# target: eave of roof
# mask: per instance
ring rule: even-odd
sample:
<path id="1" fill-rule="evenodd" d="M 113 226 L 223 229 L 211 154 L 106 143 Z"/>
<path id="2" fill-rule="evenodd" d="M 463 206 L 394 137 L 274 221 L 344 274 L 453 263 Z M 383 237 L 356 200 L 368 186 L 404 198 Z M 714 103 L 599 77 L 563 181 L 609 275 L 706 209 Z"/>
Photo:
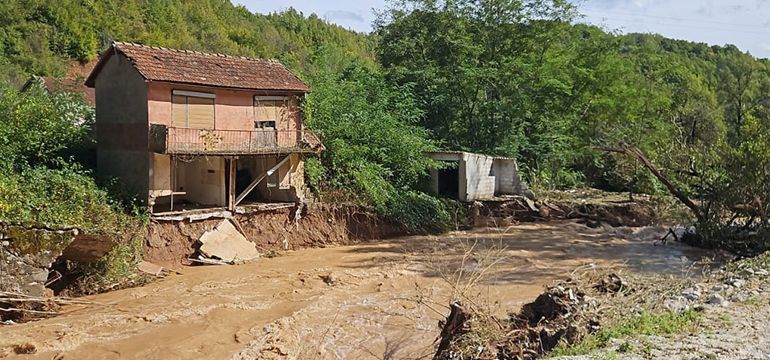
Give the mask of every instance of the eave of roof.
<path id="1" fill-rule="evenodd" d="M 307 93 L 313 90 L 290 70 L 277 61 L 199 52 L 146 46 L 132 43 L 113 42 L 109 48 L 104 52 L 86 81 L 86 86 L 94 87 L 96 78 L 111 57 L 119 53 L 127 58 L 146 81 L 152 81 L 259 91 L 277 91 Z M 200 68 L 204 75 L 190 76 L 181 67 L 192 68 L 192 72 Z M 168 66 L 174 63 L 179 66 Z"/>

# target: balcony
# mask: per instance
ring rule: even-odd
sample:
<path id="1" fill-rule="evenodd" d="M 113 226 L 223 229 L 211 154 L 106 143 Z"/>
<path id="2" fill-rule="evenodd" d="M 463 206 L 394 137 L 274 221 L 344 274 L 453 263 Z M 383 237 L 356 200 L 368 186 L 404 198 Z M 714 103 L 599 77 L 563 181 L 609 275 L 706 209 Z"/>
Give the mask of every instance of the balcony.
<path id="1" fill-rule="evenodd" d="M 267 154 L 305 152 L 319 152 L 325 150 L 320 132 L 307 130 L 221 130 L 169 127 L 152 123 L 150 131 L 150 149 L 155 152 L 167 154 L 235 155 L 252 154 Z"/>

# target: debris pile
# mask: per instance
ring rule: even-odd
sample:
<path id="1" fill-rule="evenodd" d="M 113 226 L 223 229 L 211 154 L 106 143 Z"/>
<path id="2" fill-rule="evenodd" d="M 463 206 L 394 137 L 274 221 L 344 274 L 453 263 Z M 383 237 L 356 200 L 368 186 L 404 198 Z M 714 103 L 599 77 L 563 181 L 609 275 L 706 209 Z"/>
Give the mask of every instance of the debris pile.
<path id="1" fill-rule="evenodd" d="M 586 295 L 577 284 L 569 280 L 547 289 L 532 302 L 524 305 L 519 313 L 510 315 L 508 330 L 508 336 L 498 346 L 498 358 L 509 359 L 526 358 L 549 352 L 562 340 L 571 343 L 577 342 L 594 329 L 598 329 L 598 321 L 591 316 L 587 310 L 591 305 L 586 300 Z"/>
<path id="2" fill-rule="evenodd" d="M 49 317 L 57 315 L 62 305 L 93 305 L 108 306 L 113 304 L 101 303 L 90 301 L 66 297 L 40 297 L 11 292 L 0 291 L 0 313 L 3 317 L 2 325 L 7 325 L 42 318 Z"/>
<path id="3" fill-rule="evenodd" d="M 594 330 L 598 329 L 598 322 L 589 308 L 595 307 L 595 303 L 590 302 L 583 289 L 583 285 L 571 280 L 567 280 L 547 289 L 532 302 L 524 305 L 519 313 L 511 313 L 508 319 L 501 320 L 491 319 L 492 325 L 485 319 L 481 319 L 475 311 L 469 311 L 459 304 L 453 304 L 451 312 L 447 320 L 442 322 L 441 343 L 434 359 L 470 358 L 479 360 L 492 359 L 530 359 L 551 351 L 561 341 L 575 343 Z"/>
<path id="4" fill-rule="evenodd" d="M 453 304 L 452 311 L 447 320 L 442 322 L 441 343 L 434 359 L 472 358 L 478 360 L 507 359 L 533 359 L 550 352 L 561 344 L 576 344 L 589 335 L 597 332 L 614 317 L 638 312 L 643 307 L 653 307 L 669 294 L 656 294 L 658 282 L 669 288 L 670 283 L 662 278 L 651 285 L 638 281 L 631 276 L 627 278 L 615 273 L 599 273 L 592 271 L 575 275 L 571 278 L 548 287 L 532 302 L 523 305 L 519 312 L 509 314 L 504 320 L 485 315 L 490 311 Z"/>
<path id="5" fill-rule="evenodd" d="M 40 297 L 53 295 L 47 286 L 60 279 L 63 275 L 51 270 L 54 263 L 68 261 L 80 263 L 91 263 L 97 261 L 112 250 L 114 244 L 108 237 L 85 234 L 75 227 L 57 226 L 41 223 L 26 223 L 0 222 L 0 291 L 5 291 Z"/>

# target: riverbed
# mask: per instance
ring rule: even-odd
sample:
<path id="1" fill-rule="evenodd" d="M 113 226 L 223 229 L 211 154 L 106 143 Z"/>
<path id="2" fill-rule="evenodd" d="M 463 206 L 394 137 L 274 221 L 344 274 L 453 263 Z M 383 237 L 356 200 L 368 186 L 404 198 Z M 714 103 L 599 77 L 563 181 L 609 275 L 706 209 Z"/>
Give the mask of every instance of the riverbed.
<path id="1" fill-rule="evenodd" d="M 85 298 L 105 305 L 74 305 L 63 307 L 61 316 L 30 323 L 0 327 L 0 355 L 14 345 L 31 344 L 38 353 L 13 357 L 50 360 L 61 354 L 66 359 L 419 359 L 432 357 L 439 321 L 448 313 L 447 305 L 454 300 L 471 301 L 500 316 L 534 299 L 546 285 L 577 270 L 612 268 L 622 271 L 665 273 L 677 277 L 699 276 L 711 253 L 679 243 L 653 244 L 668 231 L 658 227 L 635 228 L 589 227 L 568 221 L 520 224 L 506 228 L 456 232 L 438 236 L 412 236 L 337 247 L 292 251 L 277 257 L 239 266 L 203 266 L 182 268 L 182 275 L 171 276 L 142 287 L 111 292 Z"/>

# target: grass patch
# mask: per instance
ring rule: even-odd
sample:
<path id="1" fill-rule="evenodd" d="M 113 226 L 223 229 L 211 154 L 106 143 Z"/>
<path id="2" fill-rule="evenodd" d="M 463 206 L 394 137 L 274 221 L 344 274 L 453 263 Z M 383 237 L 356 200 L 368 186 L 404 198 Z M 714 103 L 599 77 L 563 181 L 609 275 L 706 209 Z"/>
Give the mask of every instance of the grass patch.
<path id="1" fill-rule="evenodd" d="M 619 320 L 613 324 L 598 331 L 586 337 L 578 343 L 570 345 L 561 344 L 552 352 L 551 356 L 570 356 L 587 354 L 597 350 L 607 348 L 610 344 L 611 339 L 624 339 L 638 335 L 645 335 L 649 336 L 688 333 L 694 331 L 700 323 L 701 313 L 691 310 L 686 311 L 655 313 L 644 311 L 635 315 L 628 316 Z M 631 351 L 630 343 L 626 342 L 620 346 L 621 352 Z"/>
<path id="2" fill-rule="evenodd" d="M 760 254 L 760 255 L 743 259 L 730 263 L 725 266 L 725 270 L 729 273 L 737 273 L 743 270 L 749 269 L 756 270 L 763 269 L 770 270 L 770 251 Z"/>

